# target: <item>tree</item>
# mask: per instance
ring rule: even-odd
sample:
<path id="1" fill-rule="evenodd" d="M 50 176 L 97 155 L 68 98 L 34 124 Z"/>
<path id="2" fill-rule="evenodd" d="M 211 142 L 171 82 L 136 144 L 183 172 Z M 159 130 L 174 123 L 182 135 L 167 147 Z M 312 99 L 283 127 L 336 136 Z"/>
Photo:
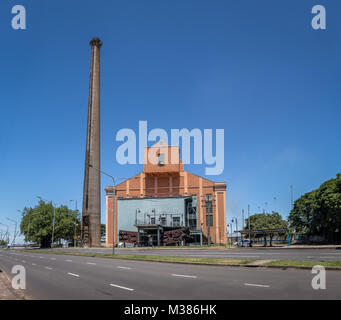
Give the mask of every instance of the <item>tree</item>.
<path id="1" fill-rule="evenodd" d="M 255 214 L 251 216 L 250 217 L 250 230 L 275 229 L 280 229 L 289 227 L 287 221 L 283 220 L 281 215 L 280 214 L 276 212 L 272 212 L 270 215 L 270 213 L 266 214 L 266 213 Z M 270 246 L 272 246 L 272 240 L 276 232 L 271 232 L 270 234 L 269 232 L 270 242 Z M 248 217 L 245 222 L 246 222 L 246 229 L 248 229 L 249 223 Z M 266 237 L 264 234 L 264 240 L 266 245 Z"/>
<path id="2" fill-rule="evenodd" d="M 317 189 L 304 195 L 295 201 L 294 206 L 289 216 L 289 223 L 295 230 L 297 232 L 308 234 L 320 235 L 331 241 L 336 241 L 337 237 L 340 242 L 341 220 L 341 173 L 338 173 L 336 177 L 325 182 Z"/>
<path id="3" fill-rule="evenodd" d="M 25 236 L 25 240 L 27 241 L 39 243 L 42 248 L 51 247 L 52 231 L 54 208 L 51 202 L 47 203 L 41 200 L 35 208 L 24 208 L 20 227 L 21 233 Z M 79 235 L 80 228 L 79 212 L 68 208 L 67 206 L 61 206 L 55 209 L 55 216 L 54 239 L 55 243 L 61 240 L 71 241 L 73 238 L 76 225 L 76 231 Z"/>

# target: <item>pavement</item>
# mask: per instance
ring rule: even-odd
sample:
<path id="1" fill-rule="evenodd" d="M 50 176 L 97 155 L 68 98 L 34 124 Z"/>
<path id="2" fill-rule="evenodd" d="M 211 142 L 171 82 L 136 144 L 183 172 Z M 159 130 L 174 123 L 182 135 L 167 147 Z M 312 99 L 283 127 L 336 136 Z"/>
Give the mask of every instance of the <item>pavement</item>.
<path id="1" fill-rule="evenodd" d="M 34 251 L 29 253 L 15 250 L 1 250 L 0 255 L 0 265 L 9 275 L 14 265 L 22 265 L 26 268 L 27 286 L 26 293 L 34 299 L 47 300 L 101 299 L 122 300 L 177 300 L 186 299 L 194 300 L 265 299 L 341 299 L 341 271 L 327 271 L 326 290 L 313 290 L 311 285 L 314 274 L 309 270 L 286 270 L 270 269 L 187 265 L 152 262 L 134 261 L 65 255 L 45 254 Z"/>
<path id="2" fill-rule="evenodd" d="M 252 248 L 215 249 L 154 249 L 134 248 L 128 249 L 120 248 L 115 250 L 116 253 L 121 254 L 144 255 L 161 256 L 197 257 L 226 258 L 246 258 L 264 260 L 302 260 L 300 261 L 319 260 L 327 261 L 334 260 L 341 260 L 341 250 L 337 248 L 319 249 L 285 249 L 277 248 L 272 249 Z M 48 250 L 75 252 L 112 253 L 112 248 L 101 248 L 81 249 L 69 248 L 67 249 L 59 248 L 49 249 Z"/>
<path id="3" fill-rule="evenodd" d="M 4 271 L 0 269 L 0 300 L 20 300 L 24 299 L 24 295 L 22 291 L 23 290 L 18 291 L 13 289 L 11 283 L 11 279 Z"/>

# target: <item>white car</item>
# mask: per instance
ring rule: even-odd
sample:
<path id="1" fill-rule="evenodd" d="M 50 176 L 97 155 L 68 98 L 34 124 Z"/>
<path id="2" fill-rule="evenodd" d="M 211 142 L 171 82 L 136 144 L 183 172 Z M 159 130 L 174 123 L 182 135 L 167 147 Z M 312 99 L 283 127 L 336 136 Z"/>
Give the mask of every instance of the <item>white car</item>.
<path id="1" fill-rule="evenodd" d="M 237 242 L 236 243 L 235 245 L 239 247 L 246 247 L 250 246 L 250 240 L 248 239 L 243 239 Z"/>

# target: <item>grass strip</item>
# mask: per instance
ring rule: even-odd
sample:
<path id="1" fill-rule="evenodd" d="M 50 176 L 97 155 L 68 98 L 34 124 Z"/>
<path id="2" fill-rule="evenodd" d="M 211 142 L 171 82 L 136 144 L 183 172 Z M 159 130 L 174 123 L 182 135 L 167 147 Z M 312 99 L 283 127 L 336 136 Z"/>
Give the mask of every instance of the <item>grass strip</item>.
<path id="1" fill-rule="evenodd" d="M 37 252 L 32 252 L 32 250 L 25 250 L 25 252 L 35 253 L 40 254 L 45 254 L 68 255 L 76 256 L 95 257 L 108 258 L 115 259 L 138 260 L 150 261 L 161 262 L 170 262 L 193 263 L 197 263 L 227 265 L 245 265 L 250 263 L 256 261 L 256 259 L 236 259 L 218 258 L 196 257 L 186 257 L 164 256 L 142 255 L 116 254 L 115 255 L 104 253 L 76 252 L 54 251 L 44 251 L 40 250 Z"/>
<path id="2" fill-rule="evenodd" d="M 306 261 L 298 260 L 275 260 L 264 264 L 264 266 L 272 266 L 293 267 L 311 267 L 311 268 L 317 265 L 333 268 L 340 268 L 341 271 L 341 262 L 340 260 L 318 261 L 304 260 Z"/>

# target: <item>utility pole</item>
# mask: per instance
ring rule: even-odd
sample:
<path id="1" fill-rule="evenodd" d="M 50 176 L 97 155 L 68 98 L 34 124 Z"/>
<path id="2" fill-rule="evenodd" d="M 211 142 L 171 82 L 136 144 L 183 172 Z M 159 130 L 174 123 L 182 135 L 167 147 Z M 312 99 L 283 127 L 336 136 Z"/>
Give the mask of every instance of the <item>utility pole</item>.
<path id="1" fill-rule="evenodd" d="M 291 200 L 291 209 L 293 209 L 293 185 L 290 185 Z"/>
<path id="2" fill-rule="evenodd" d="M 249 234 L 250 246 L 251 244 L 251 237 L 250 222 L 250 206 L 248 203 L 248 226 Z"/>
<path id="3" fill-rule="evenodd" d="M 244 222 L 245 224 L 244 215 L 244 209 L 242 209 L 242 231 L 244 231 Z"/>
<path id="4" fill-rule="evenodd" d="M 77 233 L 76 228 L 77 230 L 77 225 L 78 209 L 77 200 L 75 200 L 75 216 L 74 231 L 74 248 L 76 248 Z"/>

